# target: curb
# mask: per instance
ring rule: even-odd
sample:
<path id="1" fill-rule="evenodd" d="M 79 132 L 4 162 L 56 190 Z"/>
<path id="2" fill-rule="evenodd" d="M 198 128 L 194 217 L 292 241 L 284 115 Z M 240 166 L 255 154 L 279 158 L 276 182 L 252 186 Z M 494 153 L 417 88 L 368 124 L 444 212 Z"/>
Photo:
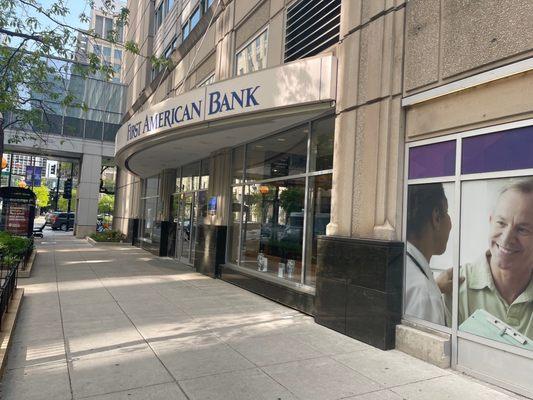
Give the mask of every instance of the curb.
<path id="1" fill-rule="evenodd" d="M 32 269 L 35 262 L 36 256 L 37 258 L 38 249 L 34 248 L 31 255 L 29 260 L 25 269 L 19 269 L 18 273 L 17 278 L 29 278 L 31 274 Z"/>
<path id="2" fill-rule="evenodd" d="M 5 314 L 2 322 L 2 331 L 0 331 L 0 378 L 2 377 L 7 363 L 8 353 L 12 340 L 12 338 L 17 318 L 19 313 L 23 298 L 24 290 L 23 288 L 17 288 Z"/>
<path id="3" fill-rule="evenodd" d="M 128 245 L 129 247 L 129 242 L 98 242 L 91 238 L 87 236 L 86 239 L 89 244 L 93 246 L 105 246 L 103 247 L 112 246 L 123 246 Z"/>

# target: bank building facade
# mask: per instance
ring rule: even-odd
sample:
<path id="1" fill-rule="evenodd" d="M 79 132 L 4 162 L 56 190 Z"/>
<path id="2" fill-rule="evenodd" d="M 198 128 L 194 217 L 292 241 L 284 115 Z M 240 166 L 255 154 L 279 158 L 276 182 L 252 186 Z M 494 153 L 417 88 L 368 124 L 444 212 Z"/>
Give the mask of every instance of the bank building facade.
<path id="1" fill-rule="evenodd" d="M 116 138 L 117 194 L 114 227 L 126 233 L 133 244 L 204 274 L 224 280 L 312 316 L 317 323 L 384 350 L 396 348 L 444 368 L 453 368 L 531 398 L 533 391 L 533 228 L 533 198 L 533 3 L 528 0 L 475 1 L 421 0 L 141 0 L 128 2 L 130 20 L 125 39 L 138 42 L 141 55 L 124 54 L 123 72 L 128 89 L 127 110 Z M 154 67 L 149 60 L 151 55 L 171 60 L 168 66 Z"/>

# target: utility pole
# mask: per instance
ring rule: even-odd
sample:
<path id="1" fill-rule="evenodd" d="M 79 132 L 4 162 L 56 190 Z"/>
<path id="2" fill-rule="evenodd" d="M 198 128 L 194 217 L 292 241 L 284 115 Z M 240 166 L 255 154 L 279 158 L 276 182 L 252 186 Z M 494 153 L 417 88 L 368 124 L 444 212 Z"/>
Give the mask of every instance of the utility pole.
<path id="1" fill-rule="evenodd" d="M 70 192 L 68 199 L 67 214 L 67 231 L 69 230 L 69 226 L 71 207 L 71 201 L 72 197 Z M 72 181 L 74 168 L 74 164 L 75 163 L 71 162 L 70 178 L 70 183 L 72 186 Z"/>
<path id="2" fill-rule="evenodd" d="M 10 156 L 10 168 L 8 178 L 8 187 L 10 187 L 12 182 L 12 177 L 13 165 L 14 153 L 11 153 Z"/>
<path id="3" fill-rule="evenodd" d="M 56 195 L 55 198 L 55 211 L 60 211 L 58 210 L 59 194 L 60 181 L 61 171 L 61 162 L 58 162 L 57 175 Z"/>
<path id="4" fill-rule="evenodd" d="M 4 117 L 2 112 L 0 112 L 0 155 L 3 156 L 4 150 Z M 11 175 L 11 171 L 10 173 L 9 178 L 9 187 L 10 185 Z M 1 178 L 0 180 L 0 187 L 1 185 Z"/>

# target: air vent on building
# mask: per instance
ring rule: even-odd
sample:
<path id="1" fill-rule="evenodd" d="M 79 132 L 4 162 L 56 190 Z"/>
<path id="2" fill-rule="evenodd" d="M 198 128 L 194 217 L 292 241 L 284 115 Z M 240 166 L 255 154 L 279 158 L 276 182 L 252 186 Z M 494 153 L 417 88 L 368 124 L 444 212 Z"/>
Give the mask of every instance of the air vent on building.
<path id="1" fill-rule="evenodd" d="M 287 9 L 287 15 L 285 49 L 285 62 L 312 56 L 321 52 L 333 45 L 339 41 L 340 20 L 341 0 L 301 0 Z"/>

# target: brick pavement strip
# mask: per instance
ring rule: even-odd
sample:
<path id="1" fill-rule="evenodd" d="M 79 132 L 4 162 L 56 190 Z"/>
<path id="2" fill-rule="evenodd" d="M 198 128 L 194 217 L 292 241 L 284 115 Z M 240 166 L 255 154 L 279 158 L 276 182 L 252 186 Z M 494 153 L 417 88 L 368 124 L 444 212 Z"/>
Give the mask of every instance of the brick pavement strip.
<path id="1" fill-rule="evenodd" d="M 39 244 L 39 255 L 31 278 L 20 282 L 26 291 L 13 337 L 6 370 L 0 386 L 0 396 L 3 400 L 116 399 L 160 400 L 207 399 L 225 400 L 292 399 L 310 400 L 337 399 L 381 400 L 456 399 L 511 399 L 520 397 L 490 387 L 453 371 L 440 369 L 397 351 L 383 352 L 318 325 L 309 317 L 220 280 L 211 279 L 171 260 L 158 258 L 140 249 L 131 247 L 97 247 L 64 233 L 53 234 L 50 230 Z"/>

